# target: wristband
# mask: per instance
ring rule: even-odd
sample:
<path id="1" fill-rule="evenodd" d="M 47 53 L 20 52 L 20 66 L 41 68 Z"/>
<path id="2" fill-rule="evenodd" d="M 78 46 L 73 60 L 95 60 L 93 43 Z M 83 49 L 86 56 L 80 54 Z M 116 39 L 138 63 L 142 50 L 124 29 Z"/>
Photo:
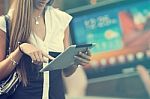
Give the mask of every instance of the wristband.
<path id="1" fill-rule="evenodd" d="M 21 46 L 20 48 L 21 42 L 18 42 L 19 51 L 23 54 L 24 54 L 24 53 L 21 48 Z"/>

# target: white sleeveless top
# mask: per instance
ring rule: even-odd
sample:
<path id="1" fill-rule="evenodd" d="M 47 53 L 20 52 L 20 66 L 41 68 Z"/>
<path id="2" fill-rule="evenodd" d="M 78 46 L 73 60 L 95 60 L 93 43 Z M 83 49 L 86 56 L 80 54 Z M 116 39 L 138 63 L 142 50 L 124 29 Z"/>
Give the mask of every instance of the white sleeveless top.
<path id="1" fill-rule="evenodd" d="M 64 50 L 64 45 L 63 41 L 64 37 L 64 32 L 67 27 L 69 24 L 72 18 L 73 17 L 68 14 L 64 12 L 59 10 L 60 9 L 56 9 L 51 6 L 47 6 L 45 10 L 45 19 L 46 31 L 46 35 L 44 41 L 39 38 L 39 37 L 32 33 L 31 34 L 28 41 L 29 43 L 34 45 L 47 53 L 50 51 L 57 52 L 63 52 Z M 48 99 L 49 89 L 49 72 L 44 72 L 44 76 L 43 89 L 43 94 L 42 99 Z M 5 32 L 6 32 L 6 24 L 4 16 L 0 16 L 0 29 Z M 47 63 L 46 62 L 43 66 L 43 67 L 47 65 Z"/>
<path id="2" fill-rule="evenodd" d="M 64 51 L 64 45 L 63 41 L 64 37 L 64 32 L 72 18 L 71 16 L 66 13 L 54 8 L 50 6 L 49 5 L 46 9 L 45 16 L 46 31 L 46 35 L 44 41 L 42 40 L 34 34 L 34 36 L 32 33 L 29 39 L 29 43 L 33 44 L 39 47 L 45 51 L 48 50 L 46 51 L 62 52 Z M 35 38 L 36 36 L 36 40 Z"/>
<path id="3" fill-rule="evenodd" d="M 63 52 L 64 50 L 64 46 L 63 42 L 64 36 L 64 32 L 67 27 L 69 24 L 72 18 L 73 17 L 68 14 L 64 12 L 59 10 L 60 9 L 56 9 L 51 6 L 47 6 L 46 8 L 45 15 L 46 33 L 45 40 L 43 41 L 35 35 L 35 37 L 34 37 L 32 33 L 28 41 L 28 42 L 35 45 L 36 46 L 42 48 L 40 49 L 46 48 L 43 50 L 47 49 L 46 50 L 58 52 Z M 0 16 L 0 29 L 4 31 L 5 33 L 6 31 L 6 25 L 5 21 L 4 16 Z M 36 37 L 36 39 L 34 38 Z"/>

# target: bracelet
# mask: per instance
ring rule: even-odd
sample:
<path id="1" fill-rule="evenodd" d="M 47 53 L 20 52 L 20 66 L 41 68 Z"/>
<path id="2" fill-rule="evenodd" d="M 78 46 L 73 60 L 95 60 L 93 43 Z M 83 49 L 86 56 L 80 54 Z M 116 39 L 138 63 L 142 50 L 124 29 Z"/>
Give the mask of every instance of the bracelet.
<path id="1" fill-rule="evenodd" d="M 23 54 L 24 54 L 24 53 L 21 48 L 21 46 L 20 48 L 21 42 L 18 42 L 19 51 Z"/>
<path id="2" fill-rule="evenodd" d="M 18 62 L 17 62 L 13 59 L 11 55 L 10 54 L 10 59 L 14 67 L 15 66 L 18 64 Z"/>

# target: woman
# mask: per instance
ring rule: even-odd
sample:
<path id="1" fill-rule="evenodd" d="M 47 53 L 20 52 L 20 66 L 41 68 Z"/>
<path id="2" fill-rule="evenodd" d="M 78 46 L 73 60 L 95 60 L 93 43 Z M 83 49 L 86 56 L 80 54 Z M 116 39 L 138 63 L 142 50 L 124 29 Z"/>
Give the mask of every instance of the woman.
<path id="1" fill-rule="evenodd" d="M 86 54 L 82 52 L 75 56 L 75 61 L 73 65 L 63 70 L 58 70 L 50 72 L 39 73 L 39 70 L 48 64 L 48 61 L 53 59 L 55 57 L 61 52 L 63 52 L 65 48 L 69 46 L 69 30 L 68 26 L 70 21 L 71 21 L 72 17 L 64 12 L 61 11 L 50 6 L 52 2 L 51 0 L 12 0 L 12 4 L 11 9 L 15 10 L 9 10 L 10 22 L 11 25 L 10 30 L 10 53 L 8 57 L 6 57 L 5 48 L 6 50 L 6 28 L 4 16 L 0 16 L 0 42 L 2 42 L 0 46 L 0 80 L 4 79 L 7 76 L 16 68 L 21 74 L 21 83 L 18 87 L 15 92 L 9 99 L 64 99 L 64 94 L 61 74 L 63 73 L 66 77 L 70 75 L 76 70 L 78 63 L 83 65 L 89 63 L 90 57 L 88 53 Z M 22 42 L 19 46 L 18 42 Z"/>

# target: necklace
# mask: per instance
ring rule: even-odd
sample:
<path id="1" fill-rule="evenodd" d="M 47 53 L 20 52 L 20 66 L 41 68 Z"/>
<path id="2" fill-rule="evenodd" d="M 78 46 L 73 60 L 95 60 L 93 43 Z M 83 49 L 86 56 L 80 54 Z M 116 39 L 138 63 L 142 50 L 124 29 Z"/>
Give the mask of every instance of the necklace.
<path id="1" fill-rule="evenodd" d="M 34 17 L 35 23 L 37 25 L 39 25 L 39 21 L 37 20 L 42 16 L 38 15 L 40 16 Z"/>

